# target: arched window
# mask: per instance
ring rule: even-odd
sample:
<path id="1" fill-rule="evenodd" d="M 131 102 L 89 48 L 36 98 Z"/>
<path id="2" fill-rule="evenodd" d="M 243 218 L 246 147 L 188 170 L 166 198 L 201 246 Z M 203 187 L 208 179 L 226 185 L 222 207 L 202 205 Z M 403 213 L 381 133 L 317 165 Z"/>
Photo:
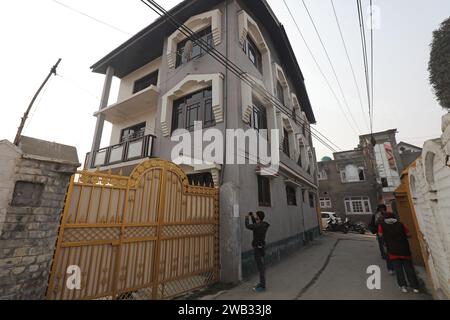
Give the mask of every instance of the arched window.
<path id="1" fill-rule="evenodd" d="M 341 181 L 344 183 L 355 182 L 366 181 L 364 168 L 360 167 L 356 167 L 358 166 L 351 164 L 347 164 L 349 165 L 346 165 L 344 170 L 341 170 Z"/>

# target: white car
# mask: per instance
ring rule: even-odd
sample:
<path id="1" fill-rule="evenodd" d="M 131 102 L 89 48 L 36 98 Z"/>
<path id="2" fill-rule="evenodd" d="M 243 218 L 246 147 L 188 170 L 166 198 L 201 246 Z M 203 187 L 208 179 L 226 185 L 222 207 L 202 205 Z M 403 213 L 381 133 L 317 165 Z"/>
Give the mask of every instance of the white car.
<path id="1" fill-rule="evenodd" d="M 328 221 L 331 217 L 332 220 L 337 220 L 338 223 L 341 223 L 342 221 L 343 220 L 339 217 L 337 217 L 335 212 L 322 212 L 321 215 L 322 221 L 322 225 L 323 229 L 326 229 L 328 225 Z"/>

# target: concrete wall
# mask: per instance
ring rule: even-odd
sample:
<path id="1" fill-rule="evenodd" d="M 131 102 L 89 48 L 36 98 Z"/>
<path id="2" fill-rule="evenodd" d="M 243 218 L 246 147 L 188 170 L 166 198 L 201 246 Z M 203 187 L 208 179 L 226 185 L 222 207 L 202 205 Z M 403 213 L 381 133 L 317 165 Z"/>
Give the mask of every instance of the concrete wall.
<path id="1" fill-rule="evenodd" d="M 140 79 L 147 75 L 159 70 L 161 63 L 161 58 L 158 58 L 135 71 L 131 73 L 125 77 L 121 79 L 119 90 L 117 101 L 119 103 L 127 99 L 133 95 L 134 82 Z M 158 84 L 160 83 L 159 78 L 160 80 L 160 74 L 158 74 Z"/>
<path id="2" fill-rule="evenodd" d="M 156 112 L 157 107 L 153 106 L 152 108 L 149 108 L 149 112 L 144 113 L 136 115 L 137 114 L 131 114 L 127 116 L 128 120 L 118 123 L 114 124 L 112 128 L 110 140 L 110 145 L 115 145 L 120 143 L 120 136 L 123 129 L 145 122 L 146 124 L 145 135 L 155 134 Z"/>
<path id="3" fill-rule="evenodd" d="M 48 158 L 46 159 L 39 155 L 27 153 L 26 147 L 20 149 L 5 141 L 0 141 L 0 156 L 1 160 L 0 175 L 2 184 L 0 204 L 0 211 L 4 217 L 0 224 L 0 299 L 22 299 L 31 300 L 44 299 L 58 231 L 60 218 L 70 177 L 76 170 L 79 165 L 78 159 L 71 163 L 67 161 Z M 42 190 L 42 194 L 37 203 L 25 205 L 16 203 L 15 201 L 22 201 L 24 196 L 14 191 L 17 181 L 38 184 Z M 47 146 L 38 141 L 37 146 Z M 59 145 L 50 144 L 52 148 Z"/>
<path id="4" fill-rule="evenodd" d="M 345 206 L 345 197 L 359 197 L 364 196 L 369 198 L 372 212 L 376 211 L 378 200 L 376 178 L 368 160 L 365 157 L 362 151 L 351 151 L 348 158 L 341 154 L 336 156 L 339 160 L 326 161 L 318 163 L 318 171 L 325 170 L 327 177 L 325 180 L 319 180 L 319 198 L 327 197 L 331 199 L 332 207 L 321 209 L 325 212 L 336 212 L 342 218 L 348 218 L 353 221 L 361 221 L 365 223 L 370 222 L 371 214 L 347 214 Z M 342 183 L 339 168 L 344 168 L 347 164 L 351 164 L 364 167 L 366 180 L 364 181 Z"/>
<path id="5" fill-rule="evenodd" d="M 435 296 L 438 298 L 450 299 L 450 166 L 449 158 L 450 154 L 450 114 L 447 114 L 442 121 L 442 127 L 443 133 L 440 139 L 431 140 L 426 142 L 423 149 L 422 158 L 416 161 L 416 167 L 409 170 L 410 182 L 410 188 L 419 225 L 420 231 L 424 236 L 424 240 L 428 249 L 429 258 L 427 262 L 429 266 L 429 275 L 432 280 L 435 292 Z"/>
<path id="6" fill-rule="evenodd" d="M 221 259 L 222 281 L 233 282 L 240 280 L 243 273 L 241 265 L 250 251 L 251 233 L 244 229 L 244 217 L 248 211 L 264 210 L 267 214 L 268 220 L 272 225 L 268 235 L 268 243 L 273 244 L 273 250 L 280 256 L 280 248 L 286 247 L 288 242 L 294 242 L 302 246 L 305 232 L 308 232 L 308 238 L 317 233 L 318 221 L 315 208 L 310 208 L 306 197 L 306 204 L 302 204 L 301 189 L 307 189 L 315 193 L 316 184 L 314 150 L 311 149 L 313 160 L 311 173 L 307 173 L 305 168 L 301 168 L 295 163 L 299 148 L 297 140 L 291 139 L 292 157 L 288 158 L 282 155 L 282 161 L 287 168 L 293 169 L 295 173 L 282 172 L 271 181 L 272 208 L 259 208 L 257 182 L 256 165 L 224 165 L 219 175 L 221 190 Z M 155 68 L 159 68 L 159 98 L 155 121 L 155 132 L 157 136 L 154 146 L 154 156 L 171 160 L 171 151 L 178 142 L 171 141 L 171 137 L 163 135 L 167 129 L 162 109 L 165 105 L 164 96 L 172 94 L 171 90 L 189 75 L 220 74 L 223 78 L 223 121 L 217 121 L 215 128 L 224 133 L 227 128 L 241 128 L 245 130 L 250 128 L 243 118 L 243 96 L 242 81 L 209 55 L 204 55 L 176 68 L 172 68 L 173 57 L 168 53 L 169 43 L 166 37 L 161 58 L 122 79 L 119 97 L 119 101 L 126 98 L 131 92 L 133 82 Z M 261 27 L 261 33 L 268 50 L 262 53 L 265 57 L 270 55 L 270 61 L 264 67 L 263 75 L 258 71 L 243 51 L 240 43 L 239 14 L 246 9 L 244 1 L 231 1 L 225 1 L 209 10 L 219 9 L 221 14 L 220 43 L 216 44 L 215 48 L 254 78 L 260 80 L 269 92 L 274 93 L 276 80 L 272 72 L 277 64 L 282 66 L 284 62 L 279 59 L 277 50 L 265 29 Z M 297 180 L 300 185 L 297 189 L 297 206 L 288 208 L 284 181 L 287 178 Z M 280 129 L 283 122 L 280 114 L 276 113 L 273 105 L 267 103 L 268 123 L 269 129 Z M 285 99 L 287 106 L 291 109 L 293 105 L 291 94 L 295 91 L 291 81 L 290 70 L 283 70 L 286 80 L 286 86 L 291 89 L 286 91 Z M 116 144 L 120 130 L 131 122 L 118 126 L 114 126 L 110 144 Z M 304 138 L 306 147 L 312 147 L 311 137 L 308 132 Z M 292 137 L 302 131 L 298 125 L 292 124 Z M 259 20 L 248 12 L 258 25 L 262 26 Z M 135 118 L 135 125 L 143 118 Z M 209 144 L 204 142 L 203 147 Z M 168 112 L 172 111 L 169 107 Z"/>

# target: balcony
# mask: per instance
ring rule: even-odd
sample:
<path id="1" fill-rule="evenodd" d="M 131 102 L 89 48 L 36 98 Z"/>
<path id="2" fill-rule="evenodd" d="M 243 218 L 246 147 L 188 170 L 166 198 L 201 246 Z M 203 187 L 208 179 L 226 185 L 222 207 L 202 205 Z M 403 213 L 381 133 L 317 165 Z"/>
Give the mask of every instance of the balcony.
<path id="1" fill-rule="evenodd" d="M 94 155 L 91 160 L 91 163 L 88 163 L 90 158 L 90 153 L 87 154 L 85 163 L 87 168 L 92 169 L 105 167 L 120 164 L 136 160 L 148 158 L 153 156 L 153 147 L 156 137 L 152 135 L 145 135 L 147 136 L 132 137 L 122 143 L 104 148 L 94 152 Z"/>
<path id="2" fill-rule="evenodd" d="M 97 116 L 101 114 L 105 116 L 105 120 L 113 124 L 120 123 L 129 120 L 129 115 L 137 115 L 152 111 L 154 108 L 155 110 L 158 103 L 159 91 L 158 87 L 151 85 L 150 86 L 134 94 L 128 98 L 120 102 L 116 103 L 101 110 L 96 112 L 93 116 Z"/>

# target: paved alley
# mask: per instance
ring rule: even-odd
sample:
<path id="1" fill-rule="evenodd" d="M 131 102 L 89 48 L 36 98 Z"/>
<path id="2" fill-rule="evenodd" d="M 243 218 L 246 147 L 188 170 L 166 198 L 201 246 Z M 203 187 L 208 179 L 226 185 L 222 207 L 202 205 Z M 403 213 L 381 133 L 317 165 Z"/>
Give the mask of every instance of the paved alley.
<path id="1" fill-rule="evenodd" d="M 230 290 L 221 292 L 215 295 L 204 297 L 202 299 L 231 300 L 289 300 L 334 299 L 353 300 L 357 299 L 368 300 L 386 299 L 403 300 L 421 300 L 432 299 L 426 294 L 401 293 L 397 285 L 395 276 L 389 274 L 386 269 L 384 261 L 380 258 L 376 240 L 372 235 L 340 234 L 326 234 L 298 252 L 280 263 L 268 268 L 267 272 L 268 290 L 263 293 L 256 293 L 252 291 L 253 285 L 258 282 L 256 274 L 249 280 Z M 381 269 L 381 290 L 369 290 L 366 285 L 369 274 L 366 273 L 367 267 L 373 265 L 378 265 Z M 425 278 L 419 270 L 419 278 Z"/>

